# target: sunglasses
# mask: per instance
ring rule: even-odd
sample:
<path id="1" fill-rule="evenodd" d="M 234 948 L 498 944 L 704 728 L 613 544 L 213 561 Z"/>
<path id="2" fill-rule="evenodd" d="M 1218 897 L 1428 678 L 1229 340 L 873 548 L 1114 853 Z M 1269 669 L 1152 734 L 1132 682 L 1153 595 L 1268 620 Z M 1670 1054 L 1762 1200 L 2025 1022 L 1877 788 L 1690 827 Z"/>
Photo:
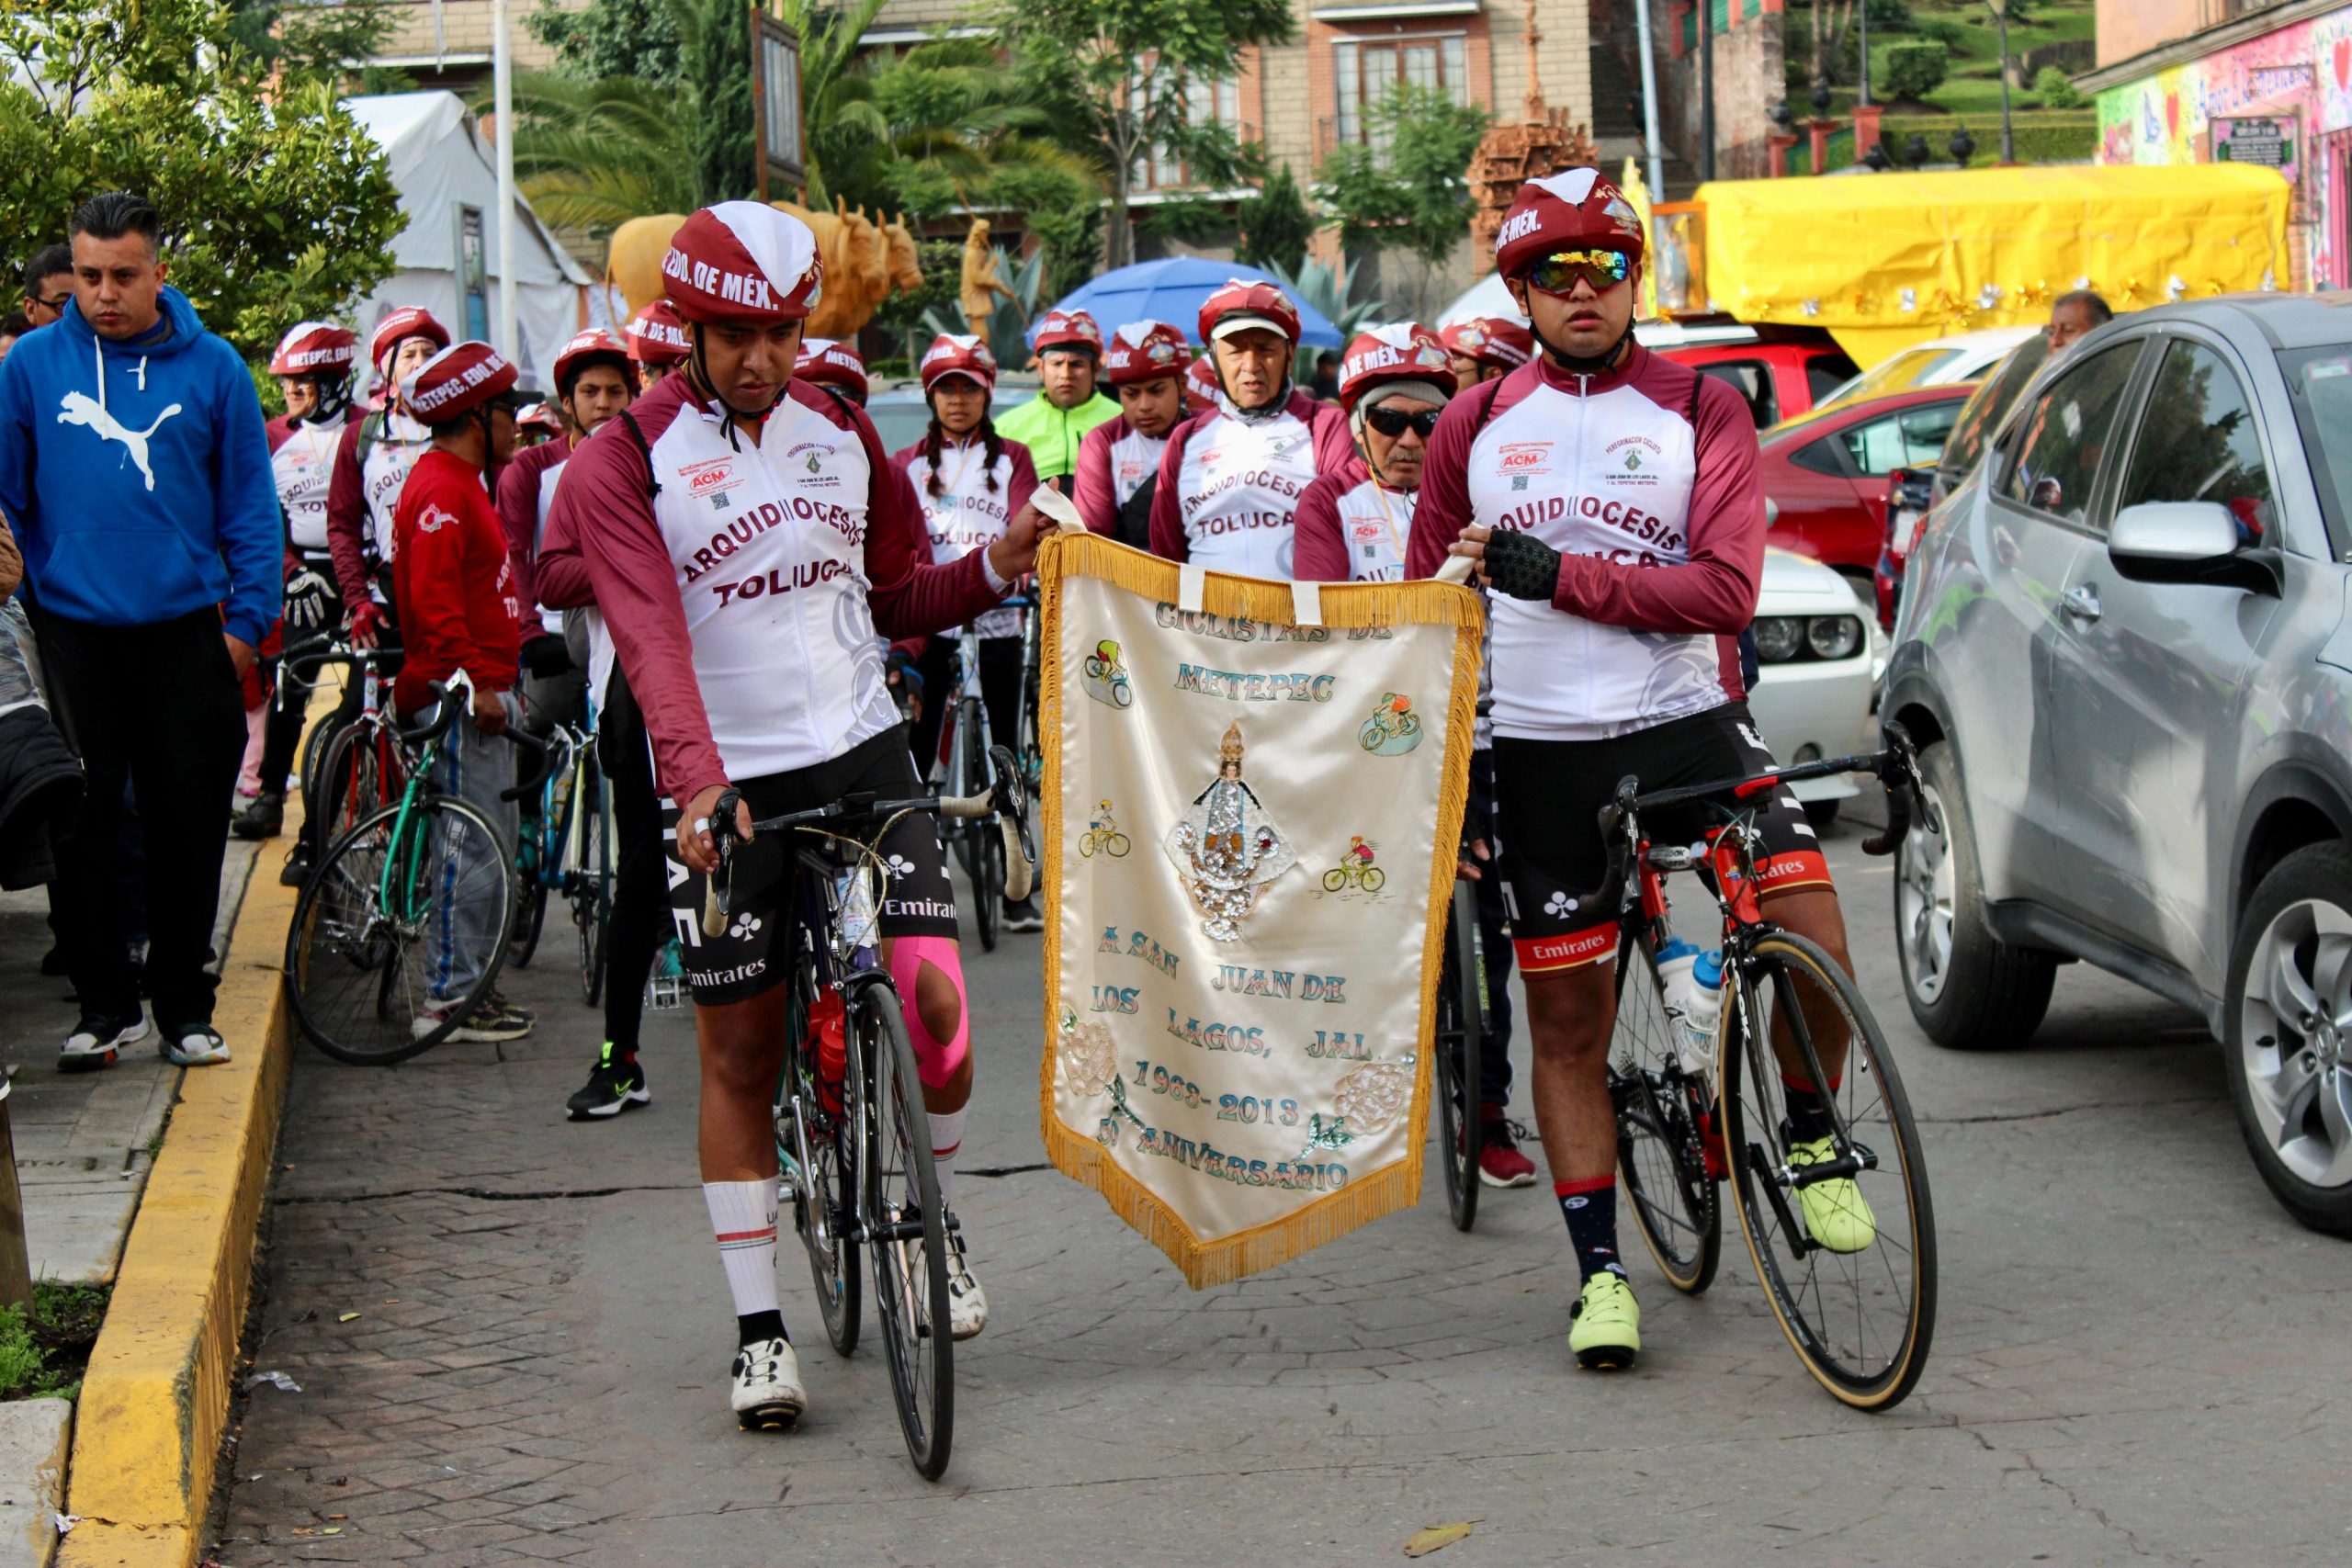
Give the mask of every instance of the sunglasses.
<path id="1" fill-rule="evenodd" d="M 1372 429 L 1391 439 L 1400 437 L 1408 430 L 1416 432 L 1426 442 L 1431 438 L 1441 417 L 1441 411 L 1430 410 L 1410 412 L 1381 407 L 1365 410 L 1366 423 Z"/>
<path id="2" fill-rule="evenodd" d="M 1625 252 L 1604 249 L 1558 252 L 1537 260 L 1525 275 L 1529 286 L 1546 294 L 1566 295 L 1580 278 L 1599 293 L 1626 281 L 1632 269 L 1631 258 Z"/>

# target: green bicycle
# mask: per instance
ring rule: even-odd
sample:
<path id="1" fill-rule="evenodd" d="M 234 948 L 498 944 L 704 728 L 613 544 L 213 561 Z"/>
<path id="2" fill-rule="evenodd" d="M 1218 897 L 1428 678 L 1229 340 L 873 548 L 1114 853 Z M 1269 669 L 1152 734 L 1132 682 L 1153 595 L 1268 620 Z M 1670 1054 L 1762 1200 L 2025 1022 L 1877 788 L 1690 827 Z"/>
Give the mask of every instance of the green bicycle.
<path id="1" fill-rule="evenodd" d="M 514 856 L 500 832 L 476 807 L 434 788 L 431 775 L 447 728 L 470 709 L 471 686 L 462 676 L 432 686 L 436 703 L 425 723 L 398 734 L 408 757 L 405 786 L 396 802 L 362 816 L 334 843 L 301 890 L 288 932 L 284 972 L 288 998 L 301 1032 L 328 1055 L 354 1065 L 390 1065 L 438 1045 L 483 1000 L 494 984 L 514 921 Z M 447 965 L 447 944 L 458 940 L 456 910 L 490 910 L 494 929 L 477 978 L 462 996 L 434 997 L 435 967 Z M 545 774 L 546 747 L 510 727 L 505 739 L 538 757 L 531 777 L 501 795 L 510 801 L 537 789 Z"/>

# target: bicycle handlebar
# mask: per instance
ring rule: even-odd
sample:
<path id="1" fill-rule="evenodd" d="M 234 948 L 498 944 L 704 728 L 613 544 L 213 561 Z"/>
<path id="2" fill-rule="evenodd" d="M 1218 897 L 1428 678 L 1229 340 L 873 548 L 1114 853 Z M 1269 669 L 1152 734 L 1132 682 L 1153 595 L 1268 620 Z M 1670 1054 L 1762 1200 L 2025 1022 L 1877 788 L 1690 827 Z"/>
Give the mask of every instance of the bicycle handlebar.
<path id="1" fill-rule="evenodd" d="M 426 687 L 434 701 L 424 719 L 413 728 L 402 727 L 395 720 L 395 730 L 403 741 L 418 747 L 444 736 L 458 716 L 469 708 L 472 684 L 461 672 L 447 682 L 431 682 Z M 537 754 L 529 776 L 498 795 L 501 801 L 515 801 L 541 786 L 555 770 L 555 749 L 510 722 L 501 733 L 502 738 L 524 751 Z M 462 692 L 464 700 L 451 701 Z"/>

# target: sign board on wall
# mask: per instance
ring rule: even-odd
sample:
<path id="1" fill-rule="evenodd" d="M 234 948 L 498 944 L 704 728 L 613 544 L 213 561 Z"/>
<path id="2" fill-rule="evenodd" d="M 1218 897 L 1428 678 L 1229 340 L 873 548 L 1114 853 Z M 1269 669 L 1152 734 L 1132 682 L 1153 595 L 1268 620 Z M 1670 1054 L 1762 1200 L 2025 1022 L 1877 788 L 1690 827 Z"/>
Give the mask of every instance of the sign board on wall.
<path id="1" fill-rule="evenodd" d="M 2300 120 L 2292 116 L 2215 118 L 2210 123 L 2212 159 L 2217 162 L 2231 162 L 2277 169 L 2300 192 L 2301 139 Z"/>
<path id="2" fill-rule="evenodd" d="M 800 41 L 796 30 L 752 1 L 752 18 L 753 104 L 760 151 L 757 194 L 763 201 L 797 190 L 807 182 L 801 100 Z"/>

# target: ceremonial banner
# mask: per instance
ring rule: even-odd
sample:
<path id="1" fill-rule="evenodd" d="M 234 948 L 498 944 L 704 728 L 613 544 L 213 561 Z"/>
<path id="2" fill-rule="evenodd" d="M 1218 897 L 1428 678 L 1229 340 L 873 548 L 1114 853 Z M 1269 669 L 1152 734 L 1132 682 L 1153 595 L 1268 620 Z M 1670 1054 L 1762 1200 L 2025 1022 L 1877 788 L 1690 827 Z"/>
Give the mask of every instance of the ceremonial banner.
<path id="1" fill-rule="evenodd" d="M 1270 1268 L 1418 1199 L 1432 1072 L 1429 1041 L 1471 752 L 1482 609 L 1470 591 L 1437 581 L 1292 586 L 1181 568 L 1090 534 L 1061 533 L 1042 552 L 1046 1032 L 1040 1102 L 1048 1156 L 1174 1259 L 1196 1290 Z"/>

